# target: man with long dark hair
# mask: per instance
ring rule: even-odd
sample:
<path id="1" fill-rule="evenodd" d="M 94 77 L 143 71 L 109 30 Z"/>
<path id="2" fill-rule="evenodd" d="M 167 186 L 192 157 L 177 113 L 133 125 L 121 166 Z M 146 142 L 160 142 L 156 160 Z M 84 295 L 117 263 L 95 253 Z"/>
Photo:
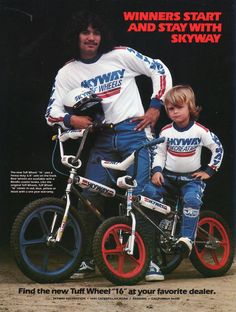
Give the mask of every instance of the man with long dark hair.
<path id="1" fill-rule="evenodd" d="M 81 12 L 74 15 L 68 35 L 68 43 L 70 43 L 73 59 L 60 69 L 57 75 L 46 114 L 46 118 L 49 125 L 58 124 L 65 128 L 85 128 L 91 125 L 93 121 L 92 116 L 78 116 L 65 110 L 63 99 L 70 91 L 79 87 L 88 88 L 102 99 L 102 107 L 106 122 L 115 124 L 113 130 L 103 131 L 96 139 L 88 161 L 85 176 L 90 179 L 109 186 L 111 182 L 104 168 L 98 163 L 97 159 L 102 159 L 114 161 L 120 161 L 128 156 L 141 144 L 153 138 L 152 131 L 159 117 L 162 104 L 162 99 L 165 93 L 172 85 L 171 76 L 168 69 L 161 61 L 145 56 L 131 48 L 125 47 L 114 47 L 113 42 L 109 34 L 109 29 L 97 15 L 89 12 Z M 135 190 L 136 194 L 140 193 L 144 186 L 150 179 L 151 156 L 148 150 L 143 149 L 139 156 L 140 160 L 136 179 L 138 186 Z M 145 75 L 151 78 L 153 87 L 153 93 L 150 102 L 150 106 L 145 113 L 142 102 L 135 80 L 135 76 Z M 84 195 L 98 207 L 103 207 L 105 198 L 84 189 Z M 84 259 L 79 272 L 88 272 L 94 270 L 94 266 L 90 259 Z M 158 281 L 161 273 L 158 268 L 151 268 Z M 132 176 L 132 166 L 126 172 Z M 97 230 L 95 225 L 93 231 Z"/>

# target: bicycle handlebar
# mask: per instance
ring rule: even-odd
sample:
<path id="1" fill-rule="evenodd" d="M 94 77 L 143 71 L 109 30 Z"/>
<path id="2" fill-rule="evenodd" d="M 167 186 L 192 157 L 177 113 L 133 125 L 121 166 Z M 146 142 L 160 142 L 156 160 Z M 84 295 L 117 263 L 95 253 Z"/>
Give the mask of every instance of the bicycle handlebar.
<path id="1" fill-rule="evenodd" d="M 99 131 L 112 129 L 114 128 L 114 124 L 112 123 L 105 123 L 97 122 L 93 122 L 93 123 L 91 127 L 92 130 L 99 130 Z"/>
<path id="2" fill-rule="evenodd" d="M 138 148 L 137 151 L 141 149 L 141 148 L 148 147 L 162 143 L 165 141 L 165 137 L 159 137 L 161 138 L 157 138 L 150 141 L 146 143 L 145 143 Z"/>
<path id="3" fill-rule="evenodd" d="M 60 142 L 64 142 L 68 140 L 68 139 L 72 139 L 75 140 L 83 136 L 83 135 L 85 131 L 85 129 L 78 129 L 74 130 L 68 130 L 59 135 L 58 136 L 58 137 L 60 141 Z"/>
<path id="4" fill-rule="evenodd" d="M 111 123 L 102 123 L 94 122 L 92 125 L 85 129 L 68 130 L 61 133 L 61 128 L 58 128 L 58 133 L 57 137 L 60 143 L 61 157 L 65 156 L 62 143 L 70 139 L 75 140 L 79 138 L 82 138 L 77 152 L 74 158 L 71 162 L 71 166 L 72 165 L 76 164 L 80 156 L 84 146 L 88 133 L 92 130 L 97 131 L 108 130 L 113 129 L 114 125 Z M 145 147 L 148 147 L 162 143 L 166 140 L 163 136 L 162 138 L 158 138 L 143 144 L 135 151 L 121 163 L 102 161 L 102 166 L 109 168 L 113 167 L 113 169 L 120 170 L 126 170 L 134 161 L 134 173 L 132 178 L 134 179 L 136 175 L 137 171 L 137 157 L 140 150 Z"/>
<path id="5" fill-rule="evenodd" d="M 88 133 L 92 130 L 97 131 L 95 130 L 100 131 L 114 128 L 112 123 L 102 123 L 94 122 L 92 125 L 85 129 L 83 129 L 84 131 L 82 137 L 82 139 L 79 146 L 78 150 L 74 159 L 72 162 L 72 164 L 75 164 L 78 160 L 82 152 L 85 142 L 87 138 Z"/>
<path id="6" fill-rule="evenodd" d="M 94 122 L 93 124 L 86 129 L 81 129 L 67 130 L 62 133 L 59 135 L 58 136 L 60 142 L 64 142 L 70 139 L 77 140 L 75 139 L 82 138 L 84 135 L 86 130 L 87 131 L 91 130 L 98 131 L 96 130 L 100 131 L 109 129 L 113 129 L 114 125 L 111 123 L 102 123 Z"/>
<path id="7" fill-rule="evenodd" d="M 131 154 L 121 162 L 117 162 L 111 161 L 101 160 L 101 163 L 104 168 L 106 168 L 124 171 L 129 167 L 130 167 L 133 162 L 134 164 L 134 166 L 136 170 L 137 156 L 139 152 L 142 148 L 148 147 L 162 143 L 165 141 L 165 137 L 160 137 L 162 138 L 153 139 L 153 140 L 143 144 L 139 147 Z"/>
<path id="8" fill-rule="evenodd" d="M 135 179 L 137 175 L 138 169 L 138 155 L 141 149 L 145 147 L 151 147 L 151 146 L 163 143 L 165 141 L 165 137 L 160 137 L 162 138 L 157 138 L 140 146 L 135 152 L 134 155 L 135 156 L 134 159 L 134 169 L 132 177 L 132 179 Z"/>

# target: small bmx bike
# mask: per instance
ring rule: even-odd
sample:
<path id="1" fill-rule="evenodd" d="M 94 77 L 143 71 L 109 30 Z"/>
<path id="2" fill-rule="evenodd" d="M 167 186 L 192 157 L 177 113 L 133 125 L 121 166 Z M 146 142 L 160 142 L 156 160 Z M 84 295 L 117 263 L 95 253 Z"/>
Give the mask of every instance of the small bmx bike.
<path id="1" fill-rule="evenodd" d="M 177 195 L 175 199 L 164 203 L 156 201 L 141 195 L 136 196 L 132 196 L 132 190 L 135 186 L 133 178 L 130 178 L 130 188 L 127 188 L 127 203 L 125 207 L 125 215 L 113 217 L 106 220 L 99 226 L 95 234 L 93 245 L 93 251 L 95 262 L 100 271 L 108 280 L 117 285 L 134 285 L 143 279 L 146 273 L 150 260 L 156 260 L 162 271 L 166 274 L 172 272 L 180 264 L 183 259 L 182 255 L 178 251 L 177 242 L 181 225 L 182 208 L 183 208 L 181 197 Z M 196 237 L 190 259 L 194 267 L 203 275 L 207 277 L 214 277 L 223 275 L 229 270 L 232 264 L 234 255 L 234 247 L 229 227 L 222 217 L 217 212 L 206 210 L 201 211 L 197 229 Z M 144 227 L 137 222 L 138 216 L 150 223 L 154 226 L 157 233 L 156 259 L 151 259 L 150 252 L 150 237 Z M 106 166 L 114 169 L 120 167 L 119 162 L 114 166 L 108 162 Z M 147 215 L 148 208 L 153 211 L 152 217 Z M 136 156 L 133 161 L 136 162 L 138 158 Z M 137 163 L 133 166 L 137 169 Z"/>

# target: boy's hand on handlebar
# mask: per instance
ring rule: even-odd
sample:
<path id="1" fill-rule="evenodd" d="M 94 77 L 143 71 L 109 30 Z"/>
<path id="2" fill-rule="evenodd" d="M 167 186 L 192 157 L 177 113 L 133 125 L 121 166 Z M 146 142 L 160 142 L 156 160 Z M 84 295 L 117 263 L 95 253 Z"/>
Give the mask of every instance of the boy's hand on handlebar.
<path id="1" fill-rule="evenodd" d="M 72 115 L 70 121 L 71 126 L 75 129 L 83 129 L 87 128 L 92 125 L 92 118 L 89 116 L 80 116 Z"/>
<path id="2" fill-rule="evenodd" d="M 210 175 L 204 171 L 198 171 L 200 172 L 196 172 L 191 175 L 197 179 L 204 180 L 211 178 L 210 177 Z"/>
<path id="3" fill-rule="evenodd" d="M 156 108 L 152 107 L 150 107 L 143 116 L 133 118 L 132 121 L 133 122 L 140 120 L 142 121 L 133 129 L 139 131 L 140 131 L 147 127 L 149 125 L 152 127 L 150 128 L 154 128 L 160 116 L 160 110 Z"/>
<path id="4" fill-rule="evenodd" d="M 151 182 L 152 180 L 152 183 L 158 186 L 162 186 L 164 182 L 164 178 L 161 172 L 156 172 L 152 177 Z"/>

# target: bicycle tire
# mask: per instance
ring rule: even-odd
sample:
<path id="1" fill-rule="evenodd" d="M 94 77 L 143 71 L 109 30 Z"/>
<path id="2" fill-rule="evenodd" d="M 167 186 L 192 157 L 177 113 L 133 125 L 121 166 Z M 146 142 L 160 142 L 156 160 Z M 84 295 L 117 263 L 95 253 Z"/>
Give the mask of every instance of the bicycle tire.
<path id="1" fill-rule="evenodd" d="M 175 270 L 181 263 L 183 259 L 181 255 L 176 253 L 168 254 L 160 247 L 158 249 L 158 253 L 157 257 L 156 262 L 160 268 L 163 274 L 168 274 Z"/>
<path id="2" fill-rule="evenodd" d="M 93 243 L 93 252 L 95 263 L 104 277 L 115 285 L 134 285 L 141 281 L 144 277 L 148 268 L 151 259 L 150 250 L 150 244 L 146 234 L 143 229 L 137 226 L 136 230 L 134 254 L 132 256 L 127 254 L 124 250 L 129 236 L 131 232 L 131 218 L 124 216 L 110 218 L 103 222 L 96 231 Z"/>
<path id="3" fill-rule="evenodd" d="M 36 200 L 27 205 L 17 216 L 12 227 L 10 243 L 14 257 L 19 268 L 28 278 L 39 283 L 55 283 L 63 281 L 71 276 L 76 270 L 80 264 L 86 242 L 85 224 L 76 210 L 72 207 L 69 209 L 68 220 L 61 241 L 53 245 L 48 244 L 47 239 L 50 231 L 50 227 L 53 217 L 56 213 L 57 217 L 55 229 L 58 229 L 65 209 L 65 201 L 55 198 L 50 197 Z"/>
<path id="4" fill-rule="evenodd" d="M 210 277 L 215 277 L 224 275 L 230 268 L 232 264 L 234 256 L 234 247 L 231 233 L 229 227 L 225 221 L 220 215 L 213 211 L 206 211 L 201 211 L 198 226 L 197 234 L 195 242 L 194 247 L 190 256 L 190 259 L 193 265 L 203 276 Z M 211 240 L 213 235 L 217 241 Z"/>

